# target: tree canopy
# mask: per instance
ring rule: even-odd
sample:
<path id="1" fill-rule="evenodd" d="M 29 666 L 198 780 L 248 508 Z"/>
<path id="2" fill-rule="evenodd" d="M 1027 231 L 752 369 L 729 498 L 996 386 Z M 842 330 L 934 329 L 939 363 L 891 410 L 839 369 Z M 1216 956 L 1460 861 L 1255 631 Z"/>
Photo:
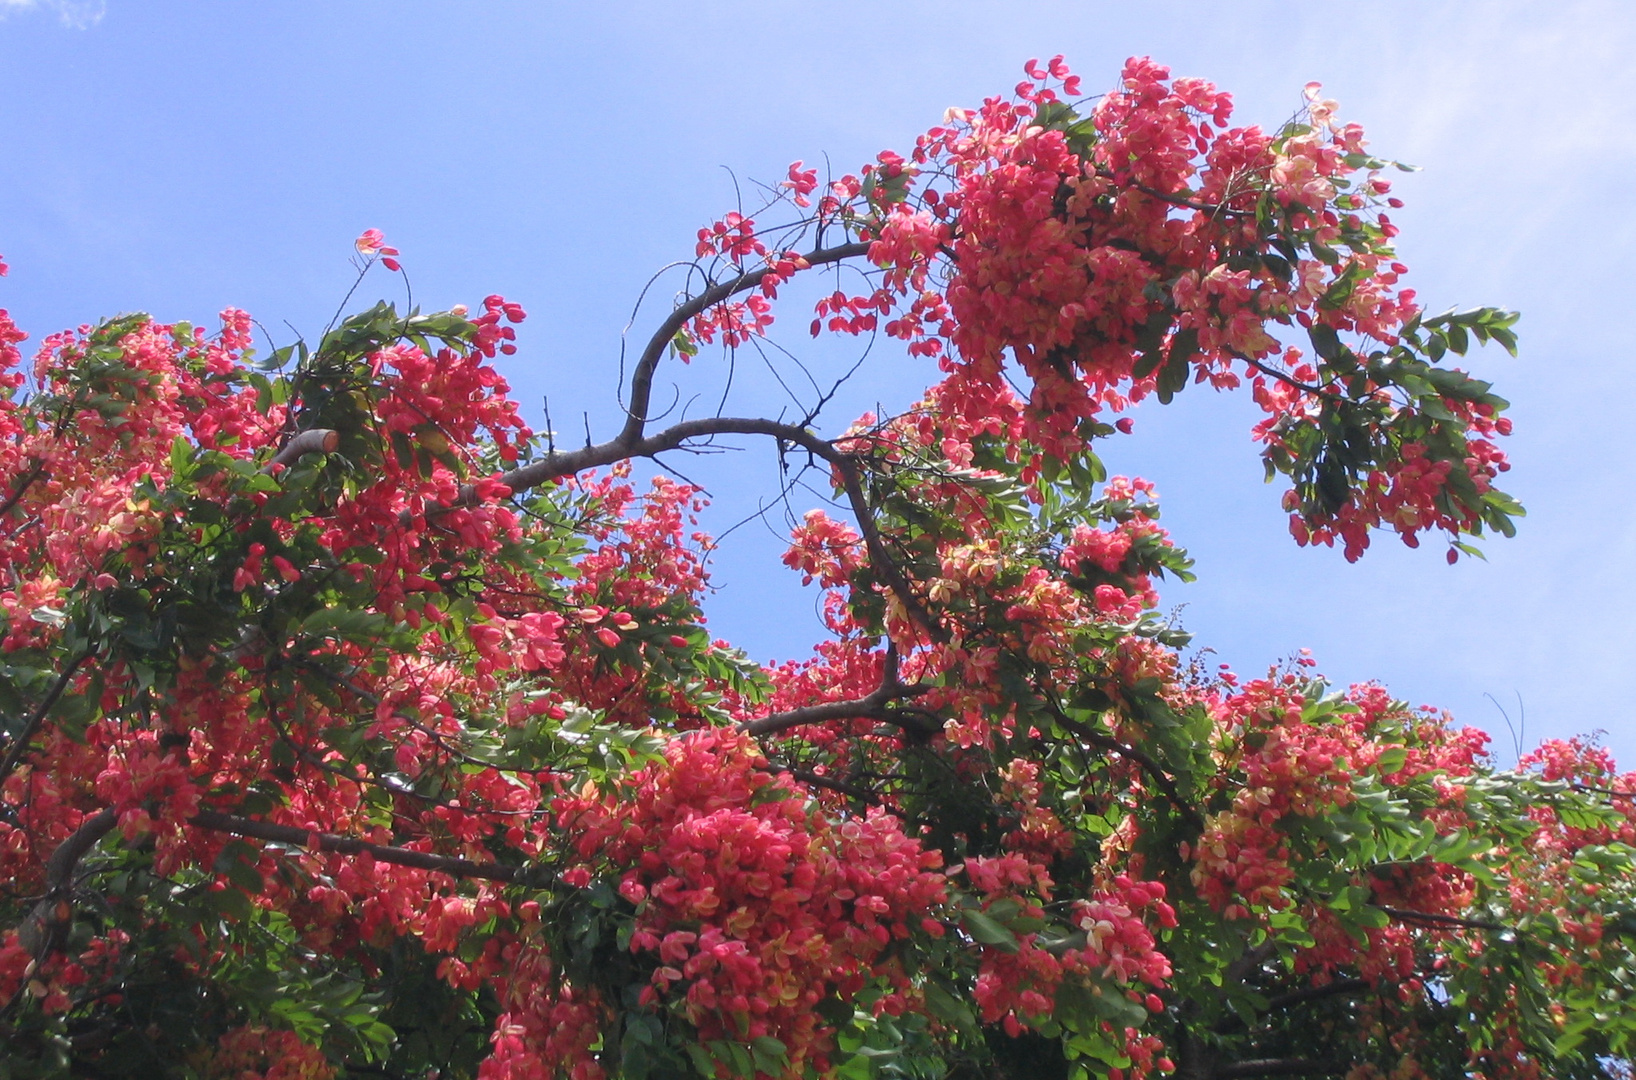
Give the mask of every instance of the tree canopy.
<path id="1" fill-rule="evenodd" d="M 1200 385 L 1249 390 L 1265 416 L 1251 434 L 1284 496 L 1293 540 L 1360 556 L 1383 529 L 1412 546 L 1436 537 L 1453 563 L 1523 512 L 1500 488 L 1506 402 L 1448 360 L 1489 341 L 1514 352 L 1513 313 L 1487 308 L 1431 316 L 1400 280 L 1388 163 L 1312 84 L 1300 115 L 1277 128 L 1234 126 L 1226 93 L 1132 59 L 1116 92 L 1088 100 L 1060 58 L 1026 65 L 1026 81 L 839 178 L 795 162 L 764 198 L 703 228 L 674 305 L 618 377 L 624 423 L 599 441 L 531 431 L 496 367 L 525 312 L 505 298 L 431 314 L 381 301 L 304 340 L 256 352 L 250 316 L 229 309 L 214 331 L 133 314 L 46 337 L 25 369 L 18 329 L 0 312 L 0 732 L 0 1076 L 878 1078 L 1625 1076 L 1635 1037 L 1636 779 L 1587 742 L 1549 742 L 1507 772 L 1485 755 L 1486 736 L 1368 685 L 1330 689 L 1302 656 L 1255 678 L 1212 667 L 1158 607 L 1157 581 L 1190 573 L 1147 484 L 1103 467 L 1134 403 Z M 733 439 L 769 441 L 791 478 L 833 493 L 796 527 L 785 562 L 819 588 L 828 635 L 805 661 L 763 667 L 706 631 L 701 492 L 664 465 Z M 654 399 L 659 370 L 767 339 L 781 290 L 817 296 L 810 333 L 886 337 L 929 376 L 920 402 L 825 434 L 819 402 L 805 415 L 670 415 Z M 374 229 L 357 239 L 361 274 L 399 271 L 401 255 Z"/>

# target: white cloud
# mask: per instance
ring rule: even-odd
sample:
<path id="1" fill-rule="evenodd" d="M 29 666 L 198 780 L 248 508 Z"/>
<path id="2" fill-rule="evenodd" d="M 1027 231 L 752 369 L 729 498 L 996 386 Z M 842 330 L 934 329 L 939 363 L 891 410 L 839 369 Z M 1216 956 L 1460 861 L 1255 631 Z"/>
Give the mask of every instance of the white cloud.
<path id="1" fill-rule="evenodd" d="M 63 26 L 73 29 L 86 29 L 99 23 L 106 12 L 106 0 L 0 0 L 0 20 L 12 14 L 25 11 L 40 10 L 55 11 Z"/>

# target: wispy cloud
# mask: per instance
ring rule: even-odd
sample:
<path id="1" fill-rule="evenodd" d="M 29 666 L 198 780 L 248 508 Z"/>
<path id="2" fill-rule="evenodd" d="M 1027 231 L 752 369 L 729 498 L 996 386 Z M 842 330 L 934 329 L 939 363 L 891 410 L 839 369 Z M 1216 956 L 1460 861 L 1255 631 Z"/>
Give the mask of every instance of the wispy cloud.
<path id="1" fill-rule="evenodd" d="M 55 12 L 63 26 L 73 29 L 86 29 L 99 23 L 106 12 L 106 0 L 0 0 L 0 21 L 15 13 L 38 10 Z"/>

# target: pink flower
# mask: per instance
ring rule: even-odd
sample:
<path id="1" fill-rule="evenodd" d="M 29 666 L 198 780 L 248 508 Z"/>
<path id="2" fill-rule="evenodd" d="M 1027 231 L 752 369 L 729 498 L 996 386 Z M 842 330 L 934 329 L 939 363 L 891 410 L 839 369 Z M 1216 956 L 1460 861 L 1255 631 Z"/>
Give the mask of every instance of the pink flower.
<path id="1" fill-rule="evenodd" d="M 363 256 L 372 258 L 379 256 L 384 267 L 392 271 L 399 271 L 401 266 L 395 257 L 400 253 L 397 248 L 385 245 L 383 231 L 373 228 L 365 230 L 354 242 L 355 249 Z"/>

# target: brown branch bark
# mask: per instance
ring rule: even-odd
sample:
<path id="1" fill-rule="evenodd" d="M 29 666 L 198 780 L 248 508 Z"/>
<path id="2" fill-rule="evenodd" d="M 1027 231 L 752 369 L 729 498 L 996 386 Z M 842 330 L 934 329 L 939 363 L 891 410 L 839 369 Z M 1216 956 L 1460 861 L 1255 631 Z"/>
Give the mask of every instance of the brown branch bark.
<path id="1" fill-rule="evenodd" d="M 1165 193 L 1149 186 L 1137 183 L 1128 183 L 1130 188 L 1152 197 L 1176 206 L 1202 212 L 1239 217 L 1254 217 L 1253 211 L 1238 210 L 1222 204 L 1204 203 L 1177 195 Z M 1111 171 L 1099 168 L 1095 171 L 1100 178 L 1115 181 L 1119 180 Z"/>
<path id="2" fill-rule="evenodd" d="M 60 947 L 72 917 L 72 909 L 68 899 L 77 863 L 116 825 L 118 816 L 111 807 L 83 819 L 79 827 L 57 847 L 48 861 L 46 871 L 46 894 L 32 909 L 19 928 L 19 943 L 38 960 Z"/>
<path id="3" fill-rule="evenodd" d="M 330 453 L 335 451 L 339 444 L 339 434 L 332 429 L 313 428 L 298 433 L 285 443 L 261 471 L 268 474 L 278 467 L 291 465 L 306 453 Z"/>
<path id="4" fill-rule="evenodd" d="M 1312 1001 L 1366 991 L 1375 985 L 1365 978 L 1337 979 L 1322 986 L 1313 986 L 1283 994 L 1269 999 L 1266 1014 L 1289 1010 Z M 1246 1025 L 1237 1015 L 1230 1015 L 1217 1023 L 1214 1030 L 1218 1034 L 1227 1034 L 1238 1031 Z"/>
<path id="5" fill-rule="evenodd" d="M 540 460 L 506 473 L 500 479 L 515 492 L 530 489 L 550 480 L 633 457 L 647 457 L 667 449 L 673 449 L 696 434 L 676 436 L 676 432 L 707 421 L 684 422 L 667 429 L 656 438 L 645 435 L 654 373 L 676 334 L 694 317 L 735 295 L 756 288 L 771 270 L 763 268 L 714 285 L 680 305 L 658 327 L 638 360 L 631 378 L 626 422 L 619 434 L 609 441 L 574 451 L 552 451 Z M 870 244 L 856 242 L 816 250 L 804 256 L 809 266 L 830 264 L 867 254 Z M 733 421 L 737 424 L 756 423 L 799 431 L 805 430 L 773 421 Z M 772 433 L 735 431 L 715 433 Z"/>
<path id="6" fill-rule="evenodd" d="M 880 685 L 866 697 L 842 701 L 822 703 L 777 713 L 740 724 L 740 730 L 753 736 L 763 736 L 810 724 L 857 718 L 876 719 L 902 727 L 920 734 L 933 734 L 924 723 L 911 723 L 907 717 L 895 714 L 889 707 L 893 702 L 925 693 L 930 687 L 903 684 L 897 677 L 897 653 L 889 646 L 885 668 Z"/>
<path id="7" fill-rule="evenodd" d="M 1267 1012 L 1275 1012 L 1287 1010 L 1308 1002 L 1330 997 L 1362 992 L 1371 989 L 1374 984 L 1367 979 L 1357 978 L 1335 980 L 1322 986 L 1314 986 L 1280 995 L 1269 999 Z"/>
<path id="8" fill-rule="evenodd" d="M 188 821 L 191 825 L 213 831 L 327 852 L 343 854 L 366 854 L 381 862 L 447 874 L 457 878 L 526 884 L 540 882 L 542 871 L 535 868 L 476 861 L 377 844 L 338 834 L 313 831 L 235 816 L 214 811 L 201 811 Z"/>
<path id="9" fill-rule="evenodd" d="M 818 704 L 778 713 L 741 724 L 739 729 L 753 736 L 767 735 L 802 726 L 840 720 L 861 718 L 879 720 L 923 734 L 935 733 L 924 730 L 925 725 L 894 714 L 887 706 L 892 701 L 908 695 L 904 693 L 888 696 L 883 695 L 877 690 L 864 698 Z M 922 690 L 911 690 L 907 693 L 918 693 Z"/>
<path id="10" fill-rule="evenodd" d="M 871 805 L 881 805 L 882 801 L 879 794 L 862 787 L 833 779 L 808 770 L 770 762 L 760 767 L 765 771 L 771 773 L 784 773 L 807 785 L 838 793 Z"/>
<path id="11" fill-rule="evenodd" d="M 872 513 L 862 488 L 861 474 L 854 459 L 844 456 L 835 462 L 845 492 L 864 539 L 873 566 L 904 607 L 907 614 L 936 642 L 945 643 L 951 638 L 948 632 L 925 608 L 896 562 L 886 550 L 879 532 L 874 526 Z"/>
<path id="12" fill-rule="evenodd" d="M 653 374 L 677 333 L 693 318 L 735 295 L 758 287 L 772 269 L 762 268 L 712 286 L 678 306 L 661 324 L 650 339 L 633 372 L 626 424 L 618 439 L 626 441 L 641 439 L 648 418 Z M 809 266 L 831 264 L 867 254 L 870 244 L 861 241 L 813 250 L 803 257 Z"/>
<path id="13" fill-rule="evenodd" d="M 947 641 L 948 633 L 925 608 L 885 547 L 862 488 L 859 460 L 802 426 L 763 418 L 712 417 L 680 422 L 653 434 L 627 442 L 623 435 L 616 440 L 570 452 L 556 452 L 541 460 L 500 475 L 500 481 L 516 493 L 566 475 L 636 457 L 652 458 L 667 451 L 682 449 L 692 440 L 722 435 L 755 435 L 769 437 L 806 451 L 836 469 L 876 571 L 916 623 L 936 641 Z M 474 490 L 468 484 L 462 499 L 474 498 Z"/>

